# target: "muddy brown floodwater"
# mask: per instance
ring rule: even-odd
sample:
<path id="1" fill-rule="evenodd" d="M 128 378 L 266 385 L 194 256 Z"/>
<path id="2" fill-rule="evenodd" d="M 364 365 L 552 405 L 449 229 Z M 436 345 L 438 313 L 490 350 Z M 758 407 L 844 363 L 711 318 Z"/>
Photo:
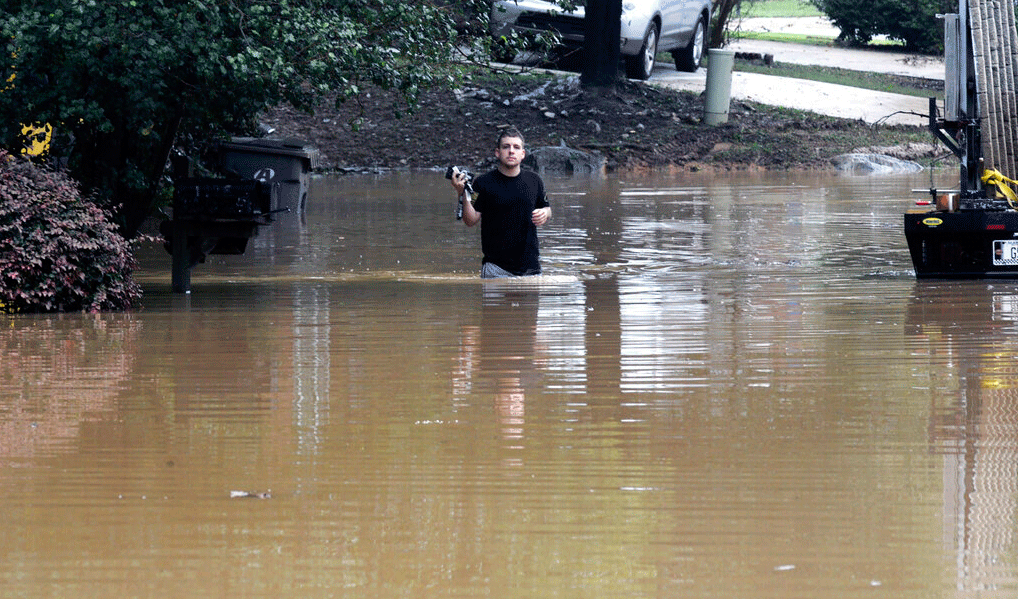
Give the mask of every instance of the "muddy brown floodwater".
<path id="1" fill-rule="evenodd" d="M 1 317 L 0 326 L 0 594 L 11 597 L 293 598 L 502 597 L 906 598 L 1010 596 L 1018 591 L 1015 561 L 1018 283 L 915 281 L 900 226 L 912 189 L 929 186 L 928 176 L 874 178 L 765 174 L 547 179 L 556 216 L 542 232 L 545 276 L 524 281 L 479 282 L 477 231 L 454 222 L 452 192 L 440 172 L 316 179 L 304 217 L 288 214 L 254 240 L 244 256 L 214 257 L 194 270 L 190 296 L 170 294 L 169 257 L 158 246 L 142 250 L 145 309 L 126 314 Z"/>

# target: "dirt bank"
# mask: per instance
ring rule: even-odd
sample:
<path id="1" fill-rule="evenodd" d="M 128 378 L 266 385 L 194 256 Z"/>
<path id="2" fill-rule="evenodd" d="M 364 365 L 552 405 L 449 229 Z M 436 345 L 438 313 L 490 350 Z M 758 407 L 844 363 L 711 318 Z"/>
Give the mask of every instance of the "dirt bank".
<path id="1" fill-rule="evenodd" d="M 571 148 L 604 154 L 609 171 L 646 169 L 715 170 L 745 170 L 832 169 L 831 157 L 866 147 L 912 146 L 897 156 L 922 161 L 929 152 L 930 134 L 921 128 L 905 126 L 872 126 L 865 123 L 735 101 L 727 125 L 711 127 L 702 123 L 703 97 L 689 92 L 666 90 L 642 83 L 626 82 L 605 94 L 581 90 L 576 76 L 552 78 L 535 75 L 477 76 L 454 88 L 435 89 L 425 93 L 415 111 L 407 111 L 389 91 L 372 90 L 357 101 L 321 106 L 312 115 L 281 107 L 264 115 L 263 124 L 273 129 L 273 135 L 304 139 L 322 151 L 327 168 L 338 171 L 402 168 L 443 168 L 454 163 L 480 170 L 490 165 L 495 132 L 502 125 L 513 123 L 526 134 L 528 147 L 565 144 Z"/>

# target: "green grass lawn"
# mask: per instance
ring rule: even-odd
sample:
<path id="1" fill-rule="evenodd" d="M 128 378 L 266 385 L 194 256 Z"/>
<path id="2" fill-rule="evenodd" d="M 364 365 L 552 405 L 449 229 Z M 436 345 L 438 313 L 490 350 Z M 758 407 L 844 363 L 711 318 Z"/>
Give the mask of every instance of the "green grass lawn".
<path id="1" fill-rule="evenodd" d="M 755 0 L 746 4 L 743 9 L 743 17 L 805 17 L 822 16 L 821 12 L 810 2 L 806 0 Z"/>
<path id="2" fill-rule="evenodd" d="M 773 18 L 794 17 L 824 17 L 823 13 L 807 0 L 752 0 L 743 7 L 741 18 L 746 19 L 765 17 Z M 817 45 L 826 45 L 831 43 L 832 38 L 787 33 L 738 30 L 733 33 L 733 38 L 749 39 Z M 880 39 L 870 41 L 871 46 L 898 46 L 903 44 L 899 42 Z M 729 26 L 738 27 L 738 18 L 735 18 Z"/>

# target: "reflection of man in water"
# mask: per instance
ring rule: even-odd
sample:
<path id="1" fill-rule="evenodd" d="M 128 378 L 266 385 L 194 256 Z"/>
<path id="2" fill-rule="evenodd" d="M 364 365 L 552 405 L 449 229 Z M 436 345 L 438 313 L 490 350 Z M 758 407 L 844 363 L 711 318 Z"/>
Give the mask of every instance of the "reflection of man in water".
<path id="1" fill-rule="evenodd" d="M 494 405 L 505 449 L 513 452 L 504 459 L 507 465 L 522 466 L 522 456 L 518 453 L 524 449 L 525 438 L 526 388 L 533 383 L 539 293 L 533 289 L 501 289 L 487 288 L 482 303 L 482 319 L 480 335 L 481 347 L 481 373 L 494 379 Z"/>
<path id="2" fill-rule="evenodd" d="M 496 386 L 495 403 L 503 437 L 508 441 L 518 441 L 518 445 L 509 444 L 507 448 L 521 449 L 524 435 L 525 411 L 525 391 L 519 376 L 505 376 L 498 379 Z"/>
<path id="3" fill-rule="evenodd" d="M 471 377 L 469 387 L 476 392 L 481 381 L 488 381 L 493 388 L 495 413 L 505 449 L 517 452 L 524 448 L 526 388 L 532 384 L 535 375 L 536 327 L 539 293 L 536 289 L 518 289 L 499 286 L 485 289 L 482 305 L 480 326 L 464 328 L 462 356 L 473 364 L 461 364 L 463 375 Z M 512 454 L 504 460 L 511 465 L 520 465 L 523 458 Z"/>
<path id="4" fill-rule="evenodd" d="M 551 214 L 542 179 L 535 172 L 521 170 L 521 165 L 526 153 L 522 134 L 513 126 L 502 130 L 497 139 L 495 153 L 497 168 L 477 178 L 473 183 L 475 198 L 464 198 L 463 221 L 469 227 L 481 222 L 482 254 L 482 278 L 495 278 L 541 274 L 537 228 L 549 220 Z M 466 179 L 463 173 L 452 175 L 451 183 L 461 197 L 465 193 Z"/>

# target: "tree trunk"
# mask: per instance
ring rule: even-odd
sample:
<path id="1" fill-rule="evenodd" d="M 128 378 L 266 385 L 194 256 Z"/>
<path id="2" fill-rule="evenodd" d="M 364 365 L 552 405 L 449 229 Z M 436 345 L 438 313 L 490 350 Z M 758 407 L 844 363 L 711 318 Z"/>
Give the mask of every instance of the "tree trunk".
<path id="1" fill-rule="evenodd" d="M 618 66 L 620 58 L 620 39 L 622 0 L 587 0 L 586 4 L 584 26 L 585 24 L 583 67 L 580 81 L 584 87 L 612 87 L 618 79 Z"/>
<path id="2" fill-rule="evenodd" d="M 733 12 L 738 12 L 741 6 L 742 0 L 714 0 L 712 15 L 714 15 L 713 24 L 709 24 L 710 29 L 708 43 L 708 48 L 720 48 L 725 46 L 727 41 L 726 36 L 728 23 L 732 17 Z"/>
<path id="3" fill-rule="evenodd" d="M 75 137 L 79 150 L 75 152 L 80 158 L 71 164 L 71 175 L 80 182 L 84 192 L 93 193 L 106 209 L 111 211 L 122 235 L 129 240 L 137 235 L 141 226 L 151 213 L 170 152 L 173 146 L 180 122 L 179 117 L 153 129 L 149 135 L 132 138 L 127 132 L 133 124 L 120 119 L 109 132 L 77 131 Z"/>
<path id="4" fill-rule="evenodd" d="M 135 238 L 147 218 L 151 216 L 165 169 L 171 153 L 181 121 L 181 118 L 170 118 L 160 129 L 159 141 L 150 145 L 138 153 L 145 158 L 138 164 L 144 175 L 145 187 L 129 188 L 122 188 L 121 192 L 126 200 L 123 205 L 122 234 L 129 239 Z"/>

